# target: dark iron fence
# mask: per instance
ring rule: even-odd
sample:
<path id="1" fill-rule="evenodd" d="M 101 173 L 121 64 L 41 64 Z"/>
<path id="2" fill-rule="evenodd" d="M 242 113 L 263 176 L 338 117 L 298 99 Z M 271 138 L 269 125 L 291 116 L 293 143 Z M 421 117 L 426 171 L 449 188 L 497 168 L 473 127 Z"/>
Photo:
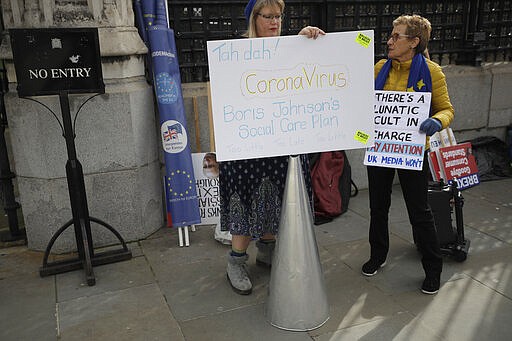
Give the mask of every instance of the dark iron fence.
<path id="1" fill-rule="evenodd" d="M 397 0 L 393 1 L 370 1 L 316 0 L 308 1 L 286 0 L 285 16 L 283 20 L 283 35 L 296 34 L 303 26 L 310 25 L 319 26 L 327 32 L 334 32 L 373 29 L 375 40 L 375 60 L 385 57 L 386 51 L 386 41 L 392 28 L 392 21 L 401 14 L 419 14 L 429 19 L 433 27 L 429 50 L 432 59 L 442 65 L 451 64 L 479 65 L 483 62 L 512 61 L 512 0 L 479 1 L 477 0 L 465 1 L 456 0 L 440 1 Z M 181 70 L 182 82 L 202 82 L 208 80 L 206 41 L 211 40 L 238 38 L 245 32 L 247 26 L 243 11 L 247 1 L 221 0 L 200 1 L 196 0 L 176 1 L 168 1 L 170 25 L 175 32 Z"/>

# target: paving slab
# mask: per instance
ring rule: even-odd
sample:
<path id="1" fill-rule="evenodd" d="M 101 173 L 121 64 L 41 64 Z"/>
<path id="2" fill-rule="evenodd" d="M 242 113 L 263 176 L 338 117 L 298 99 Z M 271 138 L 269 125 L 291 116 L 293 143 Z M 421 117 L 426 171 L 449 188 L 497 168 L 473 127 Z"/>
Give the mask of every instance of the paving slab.
<path id="1" fill-rule="evenodd" d="M 40 278 L 37 272 L 31 272 L 33 273 L 7 277 L 0 280 L 0 339 L 3 341 L 36 340 L 55 340 L 57 335 L 55 293 L 55 282 L 53 277 Z"/>
<path id="2" fill-rule="evenodd" d="M 368 191 L 366 190 L 360 190 L 356 196 L 351 198 L 349 202 L 349 206 L 348 209 L 349 211 L 359 215 L 364 218 L 369 219 L 369 206 Z"/>
<path id="3" fill-rule="evenodd" d="M 512 247 L 504 247 L 500 249 L 492 250 L 479 256 L 469 258 L 464 262 L 458 265 L 463 273 L 488 287 L 493 289 L 510 299 L 512 299 Z"/>
<path id="4" fill-rule="evenodd" d="M 32 251 L 27 249 L 26 246 L 17 246 L 0 249 L 0 280 L 11 277 L 39 273 L 39 268 L 41 267 L 43 258 L 43 253 L 38 251 Z"/>
<path id="5" fill-rule="evenodd" d="M 85 277 L 85 273 L 82 269 L 56 275 L 56 286 L 58 294 L 57 298 L 59 303 L 78 298 L 92 296 L 108 292 L 112 292 L 132 287 L 135 287 L 156 282 L 145 257 L 134 257 L 133 259 L 92 267 L 96 281 L 95 286 L 88 286 Z"/>
<path id="6" fill-rule="evenodd" d="M 512 186 L 512 179 L 508 178 L 495 181 L 490 181 L 482 182 L 481 184 L 463 191 L 463 196 L 469 201 L 477 202 L 482 201 L 486 201 L 494 203 L 499 207 L 512 207 L 512 194 L 511 190 Z"/>
<path id="7" fill-rule="evenodd" d="M 423 270 L 420 259 L 420 255 L 414 246 L 393 235 L 390 235 L 390 249 L 385 267 L 381 268 L 375 276 L 365 278 L 376 286 L 385 293 L 392 294 L 405 291 L 418 291 L 425 276 Z M 349 242 L 336 250 L 330 246 L 325 247 L 334 253 L 337 252 L 340 259 L 352 268 L 356 274 L 360 275 L 361 267 L 369 258 L 370 254 L 368 240 L 358 240 L 360 241 Z"/>
<path id="8" fill-rule="evenodd" d="M 178 324 L 171 314 L 158 286 L 154 284 L 143 285 L 143 286 L 108 292 L 94 296 L 82 297 L 67 301 L 58 304 L 59 340 L 67 341 L 72 340 L 131 340 L 135 341 L 142 340 L 185 340 Z"/>
<path id="9" fill-rule="evenodd" d="M 222 244 L 216 241 L 213 236 L 213 229 L 209 227 L 197 228 L 195 232 L 190 232 L 190 246 L 186 247 L 179 247 L 178 230 L 165 228 L 161 229 L 160 236 L 139 241 L 145 255 L 148 259 L 157 275 L 161 271 L 165 272 L 169 271 L 169 264 L 185 264 L 224 258 L 230 247 Z"/>
<path id="10" fill-rule="evenodd" d="M 446 340 L 510 340 L 512 336 L 512 326 L 510 318 L 512 314 L 512 301 L 503 298 L 502 294 L 473 279 L 468 277 L 445 283 L 437 295 L 432 296 L 426 295 L 415 295 L 411 293 L 405 293 L 397 296 L 397 300 L 411 313 L 421 320 L 422 324 L 439 336 Z"/>
<path id="11" fill-rule="evenodd" d="M 208 341 L 212 340 L 233 341 L 243 340 L 250 341 L 311 341 L 311 338 L 307 332 L 298 332 L 286 331 L 275 327 L 270 324 L 265 315 L 265 304 L 258 304 L 228 311 L 221 314 L 217 314 L 197 319 L 182 322 L 181 327 L 187 341 Z"/>
<path id="12" fill-rule="evenodd" d="M 484 200 L 477 200 L 465 199 L 463 210 L 463 216 L 464 224 L 477 230 L 492 236 L 510 244 L 512 244 L 512 206 L 505 206 Z"/>
<path id="13" fill-rule="evenodd" d="M 355 213 L 352 211 L 347 211 L 347 212 L 328 223 L 313 226 L 315 232 L 317 243 L 320 245 L 326 245 L 346 241 L 358 240 L 368 237 L 368 220 Z"/>
<path id="14" fill-rule="evenodd" d="M 310 332 L 311 336 L 317 336 L 323 334 L 328 333 L 354 325 L 391 316 L 403 310 L 401 306 L 395 303 L 391 295 L 385 293 L 366 279 L 355 270 L 346 265 L 335 253 L 324 251 L 320 253 L 330 311 L 330 318 L 324 325 L 317 329 Z M 338 247 L 343 248 L 342 243 Z"/>
<path id="15" fill-rule="evenodd" d="M 425 341 L 441 341 L 442 339 L 437 336 L 429 329 L 416 319 L 409 313 L 401 312 L 396 314 L 346 328 L 314 337 L 315 341 L 351 341 L 356 340 L 379 341 L 389 341 L 387 340 L 402 341 L 418 340 Z"/>
<path id="16" fill-rule="evenodd" d="M 262 303 L 268 295 L 268 286 L 270 271 L 254 264 L 254 261 L 250 263 L 249 268 L 250 275 L 253 285 L 253 291 L 251 295 L 238 295 L 231 288 L 226 277 L 226 260 L 221 261 L 207 261 L 179 265 L 175 265 L 172 270 L 165 275 L 160 274 L 158 278 L 160 287 L 167 300 L 176 319 L 180 321 L 184 321 L 214 314 L 221 312 Z"/>

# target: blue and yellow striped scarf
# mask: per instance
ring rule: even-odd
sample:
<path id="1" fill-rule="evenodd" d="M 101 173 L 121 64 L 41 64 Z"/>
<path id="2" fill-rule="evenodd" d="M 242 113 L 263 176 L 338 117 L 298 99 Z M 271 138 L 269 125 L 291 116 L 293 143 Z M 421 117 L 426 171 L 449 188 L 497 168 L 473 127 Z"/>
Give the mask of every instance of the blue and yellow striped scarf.
<path id="1" fill-rule="evenodd" d="M 417 54 L 412 58 L 411 68 L 409 74 L 407 87 L 407 91 L 412 92 L 432 92 L 432 82 L 430 72 L 425 57 L 421 54 Z M 375 79 L 375 90 L 381 90 L 383 89 L 390 70 L 392 65 L 392 60 L 388 59 L 381 69 L 379 73 Z"/>

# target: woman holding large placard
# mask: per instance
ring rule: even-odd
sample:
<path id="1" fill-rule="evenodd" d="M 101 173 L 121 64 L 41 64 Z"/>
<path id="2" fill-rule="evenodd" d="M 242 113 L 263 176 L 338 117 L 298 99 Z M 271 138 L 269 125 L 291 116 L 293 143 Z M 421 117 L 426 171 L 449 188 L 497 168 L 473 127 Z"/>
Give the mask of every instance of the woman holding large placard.
<path id="1" fill-rule="evenodd" d="M 449 98 L 445 77 L 439 65 L 428 59 L 427 47 L 431 32 L 431 24 L 427 19 L 417 15 L 402 15 L 393 21 L 393 30 L 387 42 L 388 50 L 388 59 L 380 60 L 375 66 L 375 89 L 394 91 L 419 91 L 432 93 L 430 117 L 421 124 L 419 130 L 429 136 L 449 126 L 454 116 L 454 110 Z M 426 277 L 421 287 L 422 293 L 433 294 L 438 292 L 440 285 L 440 276 L 442 269 L 442 258 L 433 215 L 428 203 L 428 190 L 429 168 L 425 152 L 422 171 L 401 169 L 397 170 L 404 198 L 418 248 L 422 255 L 422 263 Z M 388 215 L 391 202 L 391 194 L 395 168 L 367 166 L 370 208 L 371 214 L 369 236 L 371 251 L 370 259 L 362 267 L 362 273 L 367 276 L 373 276 L 385 264 L 389 246 Z"/>
<path id="2" fill-rule="evenodd" d="M 255 243 L 258 249 L 256 260 L 257 264 L 270 267 L 275 243 L 275 236 L 278 231 L 282 201 L 288 164 L 288 156 L 220 162 L 220 174 L 219 183 L 221 203 L 221 230 L 229 230 L 232 236 L 232 250 L 228 253 L 227 272 L 227 278 L 234 291 L 240 294 L 246 295 L 252 293 L 252 284 L 250 280 L 246 264 L 248 257 L 246 251 L 253 237 L 259 240 Z M 268 37 L 279 36 L 281 32 L 281 24 L 285 5 L 283 0 L 252 0 L 247 3 L 244 13 L 248 22 L 248 30 L 246 34 L 248 38 Z M 317 27 L 307 26 L 298 33 L 314 39 L 325 33 Z M 306 185 L 311 194 L 310 176 L 307 157 L 301 157 Z"/>

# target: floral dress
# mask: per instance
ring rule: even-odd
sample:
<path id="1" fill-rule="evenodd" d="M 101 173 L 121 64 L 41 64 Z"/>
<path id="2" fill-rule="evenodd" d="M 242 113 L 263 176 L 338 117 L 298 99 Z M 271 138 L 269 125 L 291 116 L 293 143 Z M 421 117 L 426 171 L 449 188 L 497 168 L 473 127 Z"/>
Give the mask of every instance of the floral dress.
<path id="1" fill-rule="evenodd" d="M 220 221 L 222 231 L 229 231 L 233 235 L 251 236 L 255 238 L 260 237 L 267 233 L 276 235 L 278 230 L 288 165 L 288 156 L 274 157 L 220 162 L 220 175 L 219 179 L 221 216 Z M 308 155 L 301 155 L 300 158 L 306 187 L 311 205 L 311 181 Z"/>

